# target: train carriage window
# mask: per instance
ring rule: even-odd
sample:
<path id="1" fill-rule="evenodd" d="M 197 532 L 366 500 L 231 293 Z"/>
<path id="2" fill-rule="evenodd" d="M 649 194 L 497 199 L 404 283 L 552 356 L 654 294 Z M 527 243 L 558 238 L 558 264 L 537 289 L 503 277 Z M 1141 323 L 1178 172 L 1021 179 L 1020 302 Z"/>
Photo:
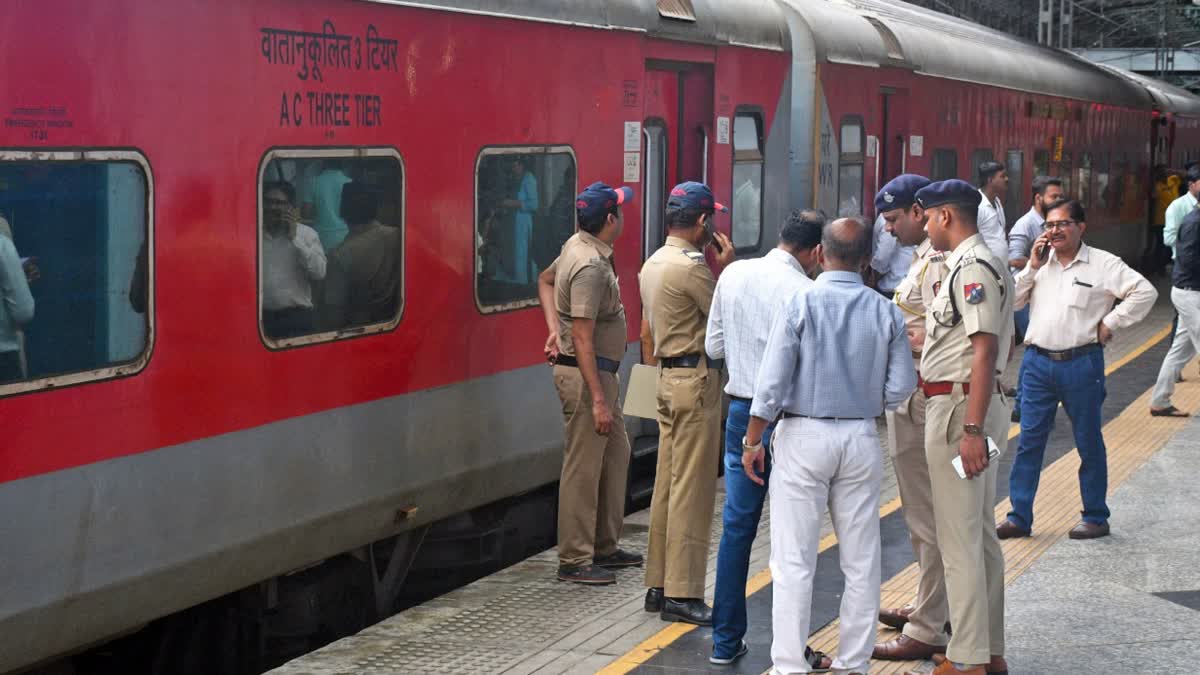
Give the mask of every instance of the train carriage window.
<path id="1" fill-rule="evenodd" d="M 844 117 L 841 123 L 839 136 L 840 146 L 838 188 L 838 215 L 842 217 L 862 214 L 862 196 L 864 185 L 864 175 L 865 141 L 862 120 L 857 117 Z"/>
<path id="2" fill-rule="evenodd" d="M 1010 180 L 1008 192 L 1004 200 L 1005 214 L 1006 221 L 1011 224 L 1015 223 L 1023 213 L 1022 208 L 1024 204 L 1023 196 L 1028 194 L 1024 186 L 1023 173 L 1023 151 L 1010 148 L 1007 152 L 1005 165 Z"/>
<path id="3" fill-rule="evenodd" d="M 1092 165 L 1092 155 L 1088 151 L 1081 154 L 1080 164 L 1076 172 L 1076 189 L 1075 198 L 1079 200 L 1084 207 L 1090 206 Z"/>
<path id="4" fill-rule="evenodd" d="M 952 179 L 958 177 L 957 164 L 957 153 L 955 149 L 934 149 L 931 161 L 931 173 L 930 178 L 934 181 L 940 181 Z"/>
<path id="5" fill-rule="evenodd" d="M 152 181 L 148 163 L 139 153 L 124 151 L 0 152 L 0 395 L 74 384 L 136 373 L 148 362 L 153 337 L 154 293 L 152 222 Z"/>
<path id="6" fill-rule="evenodd" d="M 1096 168 L 1095 207 L 1102 209 L 1107 209 L 1112 202 L 1110 194 L 1109 153 L 1099 153 Z"/>
<path id="7" fill-rule="evenodd" d="M 979 170 L 980 166 L 983 162 L 992 161 L 994 158 L 993 150 L 985 148 L 972 151 L 970 158 L 969 168 L 971 173 L 971 177 L 970 181 L 975 185 L 979 185 Z"/>
<path id="8" fill-rule="evenodd" d="M 739 250 L 757 248 L 761 238 L 762 224 L 762 199 L 764 164 L 762 117 L 759 113 L 738 112 L 735 118 L 733 140 L 732 222 L 732 240 L 735 248 Z"/>
<path id="9" fill-rule="evenodd" d="M 273 150 L 264 155 L 259 174 L 259 309 L 261 336 L 269 347 L 296 346 L 390 330 L 398 324 L 404 301 L 404 172 L 400 155 L 391 148 Z"/>
<path id="10" fill-rule="evenodd" d="M 1062 159 L 1057 165 L 1055 175 L 1059 176 L 1063 182 L 1063 191 L 1064 195 L 1070 196 L 1074 194 L 1072 188 L 1074 184 L 1073 180 L 1072 165 L 1072 157 L 1071 153 L 1067 151 L 1063 151 L 1061 155 Z"/>
<path id="11" fill-rule="evenodd" d="M 522 308 L 537 305 L 537 275 L 554 261 L 562 246 L 575 230 L 576 163 L 573 150 L 568 146 L 486 147 L 478 157 L 476 168 L 476 300 L 480 311 L 488 313 Z"/>
<path id="12" fill-rule="evenodd" d="M 1037 150 L 1034 154 L 1034 164 L 1033 168 L 1035 176 L 1042 175 L 1050 175 L 1050 156 L 1048 150 Z"/>

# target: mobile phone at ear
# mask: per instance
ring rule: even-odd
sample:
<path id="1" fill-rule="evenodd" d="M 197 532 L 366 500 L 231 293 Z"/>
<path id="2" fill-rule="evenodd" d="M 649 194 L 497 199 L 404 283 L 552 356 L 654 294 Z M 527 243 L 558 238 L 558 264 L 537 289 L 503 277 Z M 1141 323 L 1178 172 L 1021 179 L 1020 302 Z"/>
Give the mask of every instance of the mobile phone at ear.
<path id="1" fill-rule="evenodd" d="M 1037 255 L 1040 262 L 1046 262 L 1048 259 L 1050 251 L 1050 246 L 1048 242 L 1038 250 Z"/>
<path id="2" fill-rule="evenodd" d="M 724 250 L 719 240 L 715 235 L 714 231 L 711 227 L 706 225 L 706 227 L 708 230 L 710 238 L 710 242 L 716 252 L 719 254 Z"/>

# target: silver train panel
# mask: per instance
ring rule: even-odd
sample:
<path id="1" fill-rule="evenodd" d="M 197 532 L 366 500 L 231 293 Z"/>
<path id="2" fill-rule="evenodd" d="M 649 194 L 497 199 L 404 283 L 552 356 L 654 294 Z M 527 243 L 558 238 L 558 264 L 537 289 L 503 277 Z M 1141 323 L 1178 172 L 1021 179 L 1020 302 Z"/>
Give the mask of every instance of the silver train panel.
<path id="1" fill-rule="evenodd" d="M 103 640 L 153 619 L 422 524 L 551 483 L 559 478 L 562 438 L 561 409 L 546 366 L 536 366 L 468 382 L 286 420 L 256 428 L 0 485 L 0 511 L 11 515 L 0 523 L 0 541 L 25 542 L 22 551 L 9 551 L 0 574 L 0 673 L 47 658 L 82 644 Z M 397 511 L 413 506 L 418 509 L 411 519 L 397 525 Z"/>

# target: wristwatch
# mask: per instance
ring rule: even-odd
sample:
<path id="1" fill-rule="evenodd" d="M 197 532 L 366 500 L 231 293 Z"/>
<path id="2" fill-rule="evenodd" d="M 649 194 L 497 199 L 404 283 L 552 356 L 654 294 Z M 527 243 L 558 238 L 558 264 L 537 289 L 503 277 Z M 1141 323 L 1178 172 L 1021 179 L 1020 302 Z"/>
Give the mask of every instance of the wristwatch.
<path id="1" fill-rule="evenodd" d="M 753 445 L 748 444 L 746 436 L 744 436 L 742 440 L 743 450 L 743 454 L 747 454 L 756 453 L 762 449 L 763 445 L 761 439 L 757 444 Z"/>
<path id="2" fill-rule="evenodd" d="M 975 436 L 983 436 L 983 430 L 980 425 L 968 423 L 963 425 L 963 430 L 966 435 Z"/>

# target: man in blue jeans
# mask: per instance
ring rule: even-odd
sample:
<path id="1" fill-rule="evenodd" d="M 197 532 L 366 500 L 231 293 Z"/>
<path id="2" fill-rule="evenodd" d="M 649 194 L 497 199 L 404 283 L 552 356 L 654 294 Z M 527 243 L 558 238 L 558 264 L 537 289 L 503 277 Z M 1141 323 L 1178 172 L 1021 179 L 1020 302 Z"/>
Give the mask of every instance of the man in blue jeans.
<path id="1" fill-rule="evenodd" d="M 745 598 L 750 553 L 767 493 L 765 481 L 770 471 L 770 459 L 763 471 L 764 485 L 758 485 L 747 478 L 742 467 L 742 444 L 749 420 L 750 399 L 754 396 L 755 380 L 773 321 L 792 297 L 807 290 L 813 283 L 809 277 L 817 267 L 824 216 L 816 211 L 793 211 L 781 229 L 779 246 L 762 258 L 735 262 L 724 270 L 716 286 L 708 320 L 705 347 L 710 358 L 725 359 L 730 378 L 725 390 L 731 397 L 725 432 L 725 474 L 726 498 L 723 515 L 724 528 L 719 548 L 713 616 L 714 649 L 710 661 L 715 664 L 730 664 L 749 650 L 743 639 L 748 627 Z M 830 660 L 817 652 L 811 660 L 815 669 L 828 669 Z M 764 446 L 769 448 L 770 427 L 764 435 Z"/>
<path id="2" fill-rule="evenodd" d="M 1015 307 L 1030 306 L 1030 323 L 1025 336 L 1026 348 L 1022 363 L 1021 433 L 1010 477 L 1011 513 L 996 529 L 999 539 L 1030 536 L 1033 523 L 1033 505 L 1041 473 L 1046 443 L 1060 401 L 1070 420 L 1081 461 L 1079 474 L 1083 521 L 1068 533 L 1071 539 L 1091 539 L 1108 535 L 1107 460 L 1102 431 L 1102 404 L 1106 394 L 1103 349 L 1115 332 L 1139 322 L 1148 314 L 1158 296 L 1154 286 L 1115 255 L 1086 245 L 1082 239 L 1087 227 L 1083 206 L 1075 201 L 1058 202 L 1047 206 L 1045 232 L 1036 239 L 1029 261 L 1015 279 Z M 1048 257 L 1038 255 L 1048 247 Z M 1115 300 L 1123 301 L 1114 309 Z"/>

